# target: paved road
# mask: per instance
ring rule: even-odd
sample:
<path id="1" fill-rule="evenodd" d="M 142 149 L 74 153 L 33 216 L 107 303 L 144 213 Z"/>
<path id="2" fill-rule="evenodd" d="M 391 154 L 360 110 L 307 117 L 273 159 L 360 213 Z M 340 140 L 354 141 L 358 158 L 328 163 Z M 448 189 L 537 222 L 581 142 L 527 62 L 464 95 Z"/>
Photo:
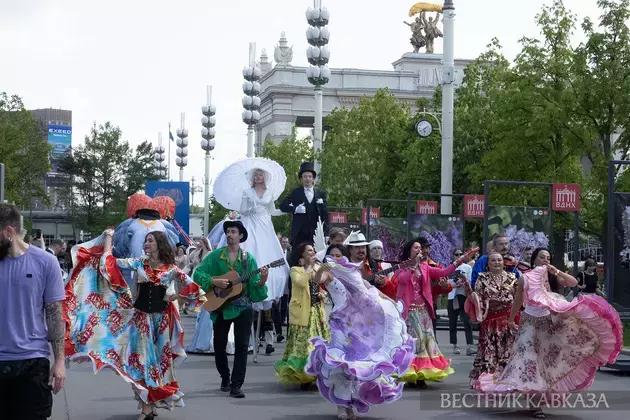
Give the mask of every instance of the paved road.
<path id="1" fill-rule="evenodd" d="M 178 369 L 177 375 L 184 393 L 186 406 L 171 412 L 160 410 L 158 420 L 200 420 L 213 419 L 236 420 L 322 420 L 335 418 L 336 409 L 321 397 L 315 389 L 308 391 L 283 386 L 276 381 L 273 372 L 273 364 L 283 356 L 284 344 L 278 344 L 275 353 L 269 356 L 261 355 L 257 365 L 249 361 L 246 384 L 243 389 L 247 397 L 242 400 L 231 399 L 218 390 L 220 381 L 216 372 L 212 356 L 191 355 Z M 135 420 L 138 416 L 130 387 L 110 371 L 105 371 L 93 376 L 91 366 L 72 364 L 68 374 L 65 391 L 55 396 L 52 420 Z M 531 418 L 526 411 L 496 411 L 440 409 L 441 393 L 467 392 L 467 377 L 473 358 L 463 355 L 452 355 L 451 347 L 444 345 L 442 351 L 452 359 L 456 373 L 442 382 L 429 384 L 429 390 L 406 389 L 401 400 L 393 404 L 377 407 L 361 418 L 370 419 L 409 420 L 414 419 L 507 419 L 514 420 Z M 605 392 L 609 406 L 614 410 L 549 410 L 547 418 L 560 420 L 615 419 L 626 416 L 619 409 L 630 410 L 630 378 L 609 372 L 600 371 L 591 392 Z M 194 328 L 194 317 L 184 315 L 184 324 L 189 340 Z M 438 337 L 441 343 L 448 343 L 448 332 L 439 330 Z M 464 338 L 460 331 L 460 341 Z"/>

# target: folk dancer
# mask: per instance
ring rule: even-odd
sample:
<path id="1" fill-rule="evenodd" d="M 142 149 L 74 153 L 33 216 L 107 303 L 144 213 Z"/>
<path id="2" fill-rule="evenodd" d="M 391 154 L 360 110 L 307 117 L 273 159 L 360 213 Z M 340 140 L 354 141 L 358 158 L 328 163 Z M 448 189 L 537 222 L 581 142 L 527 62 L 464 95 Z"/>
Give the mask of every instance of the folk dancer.
<path id="1" fill-rule="evenodd" d="M 217 370 L 221 377 L 220 391 L 229 393 L 232 398 L 245 398 L 242 388 L 246 375 L 248 348 L 253 318 L 253 303 L 264 301 L 267 297 L 267 290 L 266 283 L 268 276 L 268 269 L 263 267 L 260 274 L 252 276 L 243 284 L 244 292 L 241 296 L 233 300 L 220 310 L 211 313 L 214 330 L 214 339 L 215 361 Z M 219 277 L 233 270 L 241 275 L 258 270 L 258 266 L 255 257 L 250 253 L 242 250 L 240 244 L 246 241 L 248 237 L 248 232 L 240 221 L 229 221 L 224 222 L 223 227 L 228 246 L 217 249 L 201 262 L 193 274 L 193 278 L 207 293 L 213 293 L 214 288 L 221 289 L 226 289 L 230 286 L 228 280 Z M 234 361 L 231 377 L 226 351 L 229 330 L 234 323 L 235 348 Z"/>
<path id="2" fill-rule="evenodd" d="M 282 360 L 277 362 L 274 366 L 276 376 L 280 382 L 287 384 L 300 384 L 303 391 L 308 389 L 315 380 L 315 376 L 306 375 L 305 368 L 309 354 L 314 348 L 310 341 L 310 337 L 322 337 L 326 340 L 330 341 L 330 333 L 326 318 L 324 303 L 325 295 L 319 284 L 315 282 L 314 277 L 319 266 L 316 262 L 315 250 L 312 245 L 306 243 L 299 246 L 297 252 L 298 260 L 292 262 L 292 267 L 290 272 L 292 284 L 292 296 L 289 306 L 290 313 L 287 344 Z"/>
<path id="3" fill-rule="evenodd" d="M 513 346 L 515 334 L 508 325 L 509 316 L 516 291 L 516 279 L 514 275 L 505 271 L 503 256 L 497 252 L 491 252 L 488 256 L 488 272 L 480 273 L 475 286 L 475 290 L 470 296 L 469 311 L 476 322 L 480 322 L 478 350 L 469 377 L 472 388 L 481 374 L 488 373 L 493 374 L 502 371 L 508 362 Z"/>
<path id="4" fill-rule="evenodd" d="M 92 361 L 96 373 L 106 367 L 112 369 L 131 386 L 141 409 L 139 420 L 150 420 L 157 416 L 156 408 L 172 409 L 183 406 L 183 396 L 176 378 L 174 366 L 186 358 L 183 344 L 184 332 L 174 301 L 179 298 L 187 298 L 194 309 L 205 301 L 204 292 L 188 276 L 175 265 L 175 254 L 164 232 L 154 231 L 146 234 L 144 245 L 144 256 L 140 258 L 117 259 L 112 254 L 113 229 L 108 229 L 99 238 L 76 247 L 73 251 L 75 269 L 66 287 L 66 299 L 64 310 L 67 322 L 66 355 L 73 361 Z M 121 269 L 135 271 L 135 280 L 132 292 L 121 274 Z M 178 294 L 170 294 L 166 291 L 175 280 L 183 285 Z"/>
<path id="5" fill-rule="evenodd" d="M 510 328 L 518 331 L 508 362 L 502 372 L 482 374 L 475 386 L 477 390 L 486 393 L 530 393 L 540 398 L 532 409 L 534 418 L 545 418 L 540 399 L 554 393 L 561 394 L 586 390 L 593 384 L 598 367 L 614 363 L 622 348 L 622 326 L 619 315 L 604 298 L 594 295 L 583 295 L 569 302 L 562 295 L 552 292 L 550 283 L 556 282 L 565 287 L 575 287 L 578 281 L 573 277 L 550 265 L 551 255 L 547 249 L 539 248 L 533 252 L 531 265 L 535 268 L 520 278 L 509 321 Z M 518 326 L 515 321 L 524 303 L 525 308 Z"/>
<path id="6" fill-rule="evenodd" d="M 434 316 L 431 282 L 449 276 L 474 250 L 470 251 L 447 268 L 441 269 L 429 266 L 423 253 L 420 240 L 410 240 L 404 247 L 401 256 L 402 261 L 418 258 L 419 262 L 415 267 L 399 269 L 396 274 L 398 291 L 397 292 L 397 299 L 403 303 L 403 317 L 406 323 L 408 333 L 416 339 L 415 352 L 415 357 L 410 368 L 399 380 L 426 388 L 426 380 L 441 380 L 453 373 L 450 360 L 444 357 L 437 344 L 431 320 Z M 441 282 L 447 283 L 446 279 Z"/>

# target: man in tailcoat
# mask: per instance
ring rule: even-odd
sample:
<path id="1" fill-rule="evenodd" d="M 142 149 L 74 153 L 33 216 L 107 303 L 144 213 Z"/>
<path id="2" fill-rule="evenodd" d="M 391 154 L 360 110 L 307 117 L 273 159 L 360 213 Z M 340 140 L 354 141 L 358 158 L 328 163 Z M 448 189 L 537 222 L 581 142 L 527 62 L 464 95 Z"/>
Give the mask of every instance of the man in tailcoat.
<path id="1" fill-rule="evenodd" d="M 297 250 L 302 243 L 308 243 L 313 244 L 313 237 L 317 227 L 318 219 L 321 218 L 324 228 L 324 234 L 327 235 L 329 218 L 327 207 L 327 193 L 314 187 L 314 183 L 317 175 L 312 162 L 303 162 L 298 175 L 303 186 L 294 189 L 289 196 L 284 199 L 279 206 L 282 212 L 293 214 L 290 242 L 293 250 Z"/>

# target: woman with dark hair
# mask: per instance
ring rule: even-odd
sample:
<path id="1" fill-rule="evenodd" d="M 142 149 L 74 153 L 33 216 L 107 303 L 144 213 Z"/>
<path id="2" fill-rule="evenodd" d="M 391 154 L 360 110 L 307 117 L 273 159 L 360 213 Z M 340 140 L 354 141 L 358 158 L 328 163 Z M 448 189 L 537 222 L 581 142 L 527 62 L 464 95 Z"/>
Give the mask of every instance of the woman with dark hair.
<path id="1" fill-rule="evenodd" d="M 107 229 L 101 237 L 84 244 L 76 253 L 91 253 L 100 262 L 100 266 L 85 265 L 75 272 L 66 287 L 65 313 L 67 322 L 66 357 L 78 362 L 91 360 L 97 372 L 105 368 L 111 368 L 132 386 L 135 397 L 142 409 L 139 420 L 152 420 L 156 415 L 156 408 L 172 409 L 177 406 L 183 406 L 183 395 L 176 380 L 174 365 L 186 358 L 183 343 L 184 332 L 173 301 L 178 298 L 184 298 L 198 306 L 206 300 L 200 287 L 175 265 L 175 255 L 166 235 L 162 232 L 154 231 L 146 235 L 144 246 L 145 255 L 140 258 L 117 259 L 111 254 L 113 229 Z M 123 277 L 119 269 L 133 270 L 136 277 L 132 292 Z M 178 294 L 168 295 L 167 290 L 175 280 L 183 285 Z M 98 254 L 101 242 L 104 250 L 102 257 Z"/>
<path id="2" fill-rule="evenodd" d="M 596 271 L 597 267 L 597 263 L 594 259 L 588 258 L 585 262 L 583 271 L 579 273 L 578 278 L 578 288 L 581 294 L 593 295 L 594 294 L 601 295 L 601 292 L 599 288 L 599 279 L 598 275 Z"/>
<path id="3" fill-rule="evenodd" d="M 308 389 L 311 383 L 315 382 L 315 377 L 307 375 L 304 369 L 310 352 L 314 348 L 308 339 L 318 336 L 330 340 L 330 333 L 326 319 L 324 304 L 324 293 L 319 284 L 314 281 L 314 277 L 317 270 L 315 249 L 312 245 L 305 243 L 300 245 L 294 255 L 296 260 L 290 270 L 290 276 L 292 284 L 292 293 L 289 305 L 289 317 L 288 336 L 285 350 L 282 360 L 277 362 L 274 366 L 277 379 L 281 382 L 287 384 L 300 384 L 303 390 Z"/>
<path id="4" fill-rule="evenodd" d="M 422 388 L 426 387 L 426 380 L 441 380 L 454 372 L 450 365 L 451 361 L 444 357 L 437 345 L 432 320 L 435 316 L 433 305 L 432 282 L 437 281 L 448 284 L 447 277 L 470 256 L 474 254 L 475 250 L 471 250 L 448 267 L 443 269 L 432 267 L 427 263 L 427 255 L 423 254 L 420 238 L 405 243 L 401 257 L 401 261 L 418 258 L 419 262 L 414 267 L 401 269 L 395 275 L 397 283 L 397 299 L 403 302 L 404 307 L 402 315 L 406 322 L 408 334 L 416 339 L 415 348 L 415 357 L 410 368 L 399 380 L 406 382 L 416 384 Z M 445 288 L 445 284 L 440 285 Z"/>
<path id="5" fill-rule="evenodd" d="M 483 393 L 527 393 L 546 397 L 552 394 L 564 394 L 588 389 L 593 383 L 597 368 L 608 363 L 614 363 L 622 347 L 622 326 L 618 313 L 602 297 L 591 295 L 581 296 L 569 302 L 563 296 L 551 291 L 551 281 L 563 286 L 574 287 L 577 283 L 576 279 L 551 265 L 551 255 L 548 249 L 538 248 L 532 254 L 532 270 L 518 279 L 518 286 L 508 324 L 514 330 L 518 330 L 509 360 L 503 371 L 495 374 L 482 374 L 474 387 Z M 532 412 L 534 418 L 545 418 L 545 414 L 539 408 Z M 525 308 L 518 326 L 513 322 L 520 311 L 523 304 Z"/>

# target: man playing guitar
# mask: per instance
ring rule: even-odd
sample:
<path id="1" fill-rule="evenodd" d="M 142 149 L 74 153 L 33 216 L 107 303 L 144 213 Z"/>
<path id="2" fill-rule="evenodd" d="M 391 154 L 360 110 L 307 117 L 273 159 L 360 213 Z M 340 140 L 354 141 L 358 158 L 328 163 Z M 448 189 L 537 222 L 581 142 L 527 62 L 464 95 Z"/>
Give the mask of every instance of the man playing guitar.
<path id="1" fill-rule="evenodd" d="M 267 267 L 263 267 L 258 274 L 251 276 L 243 284 L 244 293 L 211 314 L 214 330 L 215 363 L 221 378 L 221 391 L 230 392 L 230 396 L 234 398 L 244 398 L 245 396 L 241 388 L 245 380 L 248 351 L 253 315 L 252 303 L 264 301 L 267 297 L 267 285 L 268 271 Z M 240 243 L 247 240 L 248 233 L 240 221 L 225 221 L 223 228 L 226 235 L 227 245 L 214 251 L 205 258 L 196 269 L 193 276 L 194 281 L 200 285 L 207 294 L 212 294 L 219 291 L 231 288 L 230 280 L 220 277 L 231 271 L 235 271 L 241 275 L 258 270 L 257 262 L 252 254 L 241 250 Z M 235 351 L 233 368 L 231 378 L 226 351 L 228 340 L 228 334 L 232 323 L 234 323 Z"/>

